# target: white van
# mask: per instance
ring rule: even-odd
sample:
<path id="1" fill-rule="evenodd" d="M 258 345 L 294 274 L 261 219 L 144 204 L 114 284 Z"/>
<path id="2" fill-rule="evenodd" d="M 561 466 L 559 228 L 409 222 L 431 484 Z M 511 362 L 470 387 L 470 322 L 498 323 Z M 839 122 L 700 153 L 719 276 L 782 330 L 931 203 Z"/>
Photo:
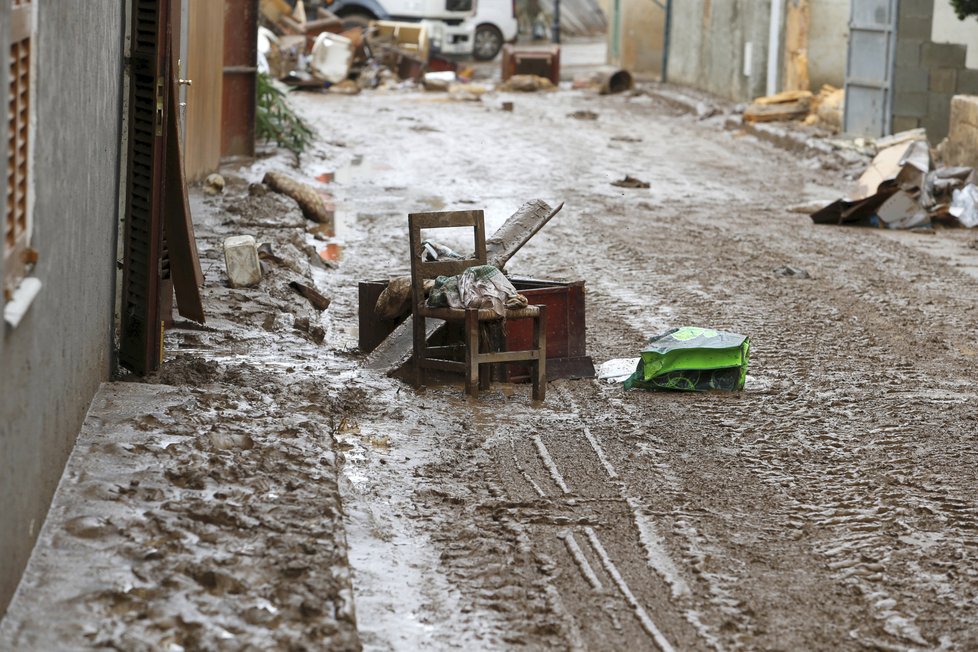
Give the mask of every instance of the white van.
<path id="1" fill-rule="evenodd" d="M 470 19 L 475 28 L 472 55 L 477 60 L 492 60 L 497 56 L 504 43 L 515 42 L 518 34 L 518 25 L 515 0 L 477 0 L 475 16 Z"/>

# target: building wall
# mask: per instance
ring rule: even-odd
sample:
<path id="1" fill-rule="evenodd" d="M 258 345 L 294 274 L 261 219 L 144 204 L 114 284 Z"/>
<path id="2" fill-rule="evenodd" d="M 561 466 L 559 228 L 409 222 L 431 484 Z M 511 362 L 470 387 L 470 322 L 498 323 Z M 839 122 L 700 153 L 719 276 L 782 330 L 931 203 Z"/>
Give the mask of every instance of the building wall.
<path id="1" fill-rule="evenodd" d="M 932 37 L 949 26 L 947 0 L 906 0 L 900 3 L 894 79 L 893 116 L 892 131 L 897 132 L 918 127 L 926 128 L 930 142 L 937 143 L 948 134 L 951 98 L 956 94 L 978 94 L 978 71 L 967 67 L 968 47 L 961 43 L 944 41 L 952 33 L 942 34 L 940 42 Z M 965 36 L 970 26 L 957 26 Z M 975 45 L 978 50 L 978 41 L 972 41 Z"/>
<path id="2" fill-rule="evenodd" d="M 962 21 L 957 18 L 949 0 L 938 0 L 934 5 L 933 20 L 931 32 L 931 40 L 936 43 L 953 43 L 973 46 L 968 48 L 965 64 L 968 69 L 978 69 L 978 18 L 970 17 Z"/>
<path id="3" fill-rule="evenodd" d="M 746 101 L 765 94 L 770 0 L 683 0 L 673 2 L 672 27 L 668 75 L 670 81 L 688 85 L 737 101 Z M 745 60 L 749 57 L 749 67 L 745 75 Z M 750 53 L 747 57 L 746 43 L 750 43 Z"/>
<path id="4" fill-rule="evenodd" d="M 0 614 L 5 609 L 18 582 L 80 426 L 98 386 L 110 373 L 111 362 L 118 205 L 124 18 L 125 0 L 86 0 L 82 2 L 39 2 L 36 32 L 32 46 L 35 58 L 34 101 L 34 171 L 33 246 L 40 254 L 34 274 L 44 285 L 17 329 L 0 326 L 0 524 Z M 6 144 L 7 107 L 5 74 L 9 52 L 6 30 L 0 29 L 0 114 Z M 7 2 L 0 2 L 0 24 L 5 24 Z"/>
<path id="5" fill-rule="evenodd" d="M 618 23 L 609 27 L 608 34 L 608 51 L 609 63 L 637 74 L 661 76 L 664 35 L 665 11 L 649 0 L 618 0 L 612 3 L 610 22 Z M 614 38 L 618 39 L 616 57 Z"/>
<path id="6" fill-rule="evenodd" d="M 843 87 L 845 78 L 848 41 L 848 26 L 850 15 L 850 0 L 814 0 L 810 5 L 811 19 L 809 35 L 809 54 L 808 59 L 811 90 L 816 93 L 823 85 L 828 84 L 839 88 Z"/>

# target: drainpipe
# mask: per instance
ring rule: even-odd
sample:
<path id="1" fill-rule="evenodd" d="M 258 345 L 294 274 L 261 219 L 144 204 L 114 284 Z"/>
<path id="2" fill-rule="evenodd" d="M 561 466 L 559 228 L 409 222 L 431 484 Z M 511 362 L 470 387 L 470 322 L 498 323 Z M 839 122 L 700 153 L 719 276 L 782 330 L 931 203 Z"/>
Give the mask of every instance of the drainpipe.
<path id="1" fill-rule="evenodd" d="M 666 0 L 665 13 L 665 20 L 663 44 L 663 50 L 661 76 L 662 83 L 668 82 L 668 69 L 670 46 L 671 34 L 672 0 Z"/>
<path id="2" fill-rule="evenodd" d="M 561 0 L 554 0 L 554 14 L 552 28 L 552 43 L 559 44 L 561 40 L 560 35 L 560 16 Z"/>
<path id="3" fill-rule="evenodd" d="M 668 81 L 668 76 L 667 72 L 668 68 L 671 30 L 672 0 L 652 0 L 656 6 L 663 10 L 665 14 L 664 23 L 663 48 L 661 71 L 661 82 L 664 83 Z"/>
<path id="4" fill-rule="evenodd" d="M 767 67 L 766 90 L 766 95 L 774 95 L 778 89 L 778 72 L 780 60 L 780 44 L 783 0 L 771 0 Z"/>

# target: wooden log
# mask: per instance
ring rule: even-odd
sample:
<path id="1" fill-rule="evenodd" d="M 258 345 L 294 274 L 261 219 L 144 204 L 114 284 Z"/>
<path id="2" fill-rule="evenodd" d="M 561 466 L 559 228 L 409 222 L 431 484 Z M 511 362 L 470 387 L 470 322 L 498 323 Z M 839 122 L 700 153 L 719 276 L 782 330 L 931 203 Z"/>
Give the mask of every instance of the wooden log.
<path id="1" fill-rule="evenodd" d="M 328 222 L 331 218 L 331 214 L 327 209 L 321 197 L 311 186 L 295 180 L 279 172 L 267 172 L 263 179 L 263 183 L 273 191 L 290 197 L 296 201 L 306 218 L 318 223 Z"/>

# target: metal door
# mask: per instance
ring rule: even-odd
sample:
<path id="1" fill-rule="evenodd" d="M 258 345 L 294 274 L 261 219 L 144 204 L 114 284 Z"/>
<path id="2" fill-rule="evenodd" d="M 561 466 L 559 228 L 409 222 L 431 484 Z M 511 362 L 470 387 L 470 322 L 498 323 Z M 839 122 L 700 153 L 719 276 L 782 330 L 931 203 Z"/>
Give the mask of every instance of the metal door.
<path id="1" fill-rule="evenodd" d="M 867 137 L 878 137 L 891 133 L 893 91 L 892 83 L 894 64 L 898 0 L 852 0 L 845 90 L 844 131 L 849 134 Z"/>

